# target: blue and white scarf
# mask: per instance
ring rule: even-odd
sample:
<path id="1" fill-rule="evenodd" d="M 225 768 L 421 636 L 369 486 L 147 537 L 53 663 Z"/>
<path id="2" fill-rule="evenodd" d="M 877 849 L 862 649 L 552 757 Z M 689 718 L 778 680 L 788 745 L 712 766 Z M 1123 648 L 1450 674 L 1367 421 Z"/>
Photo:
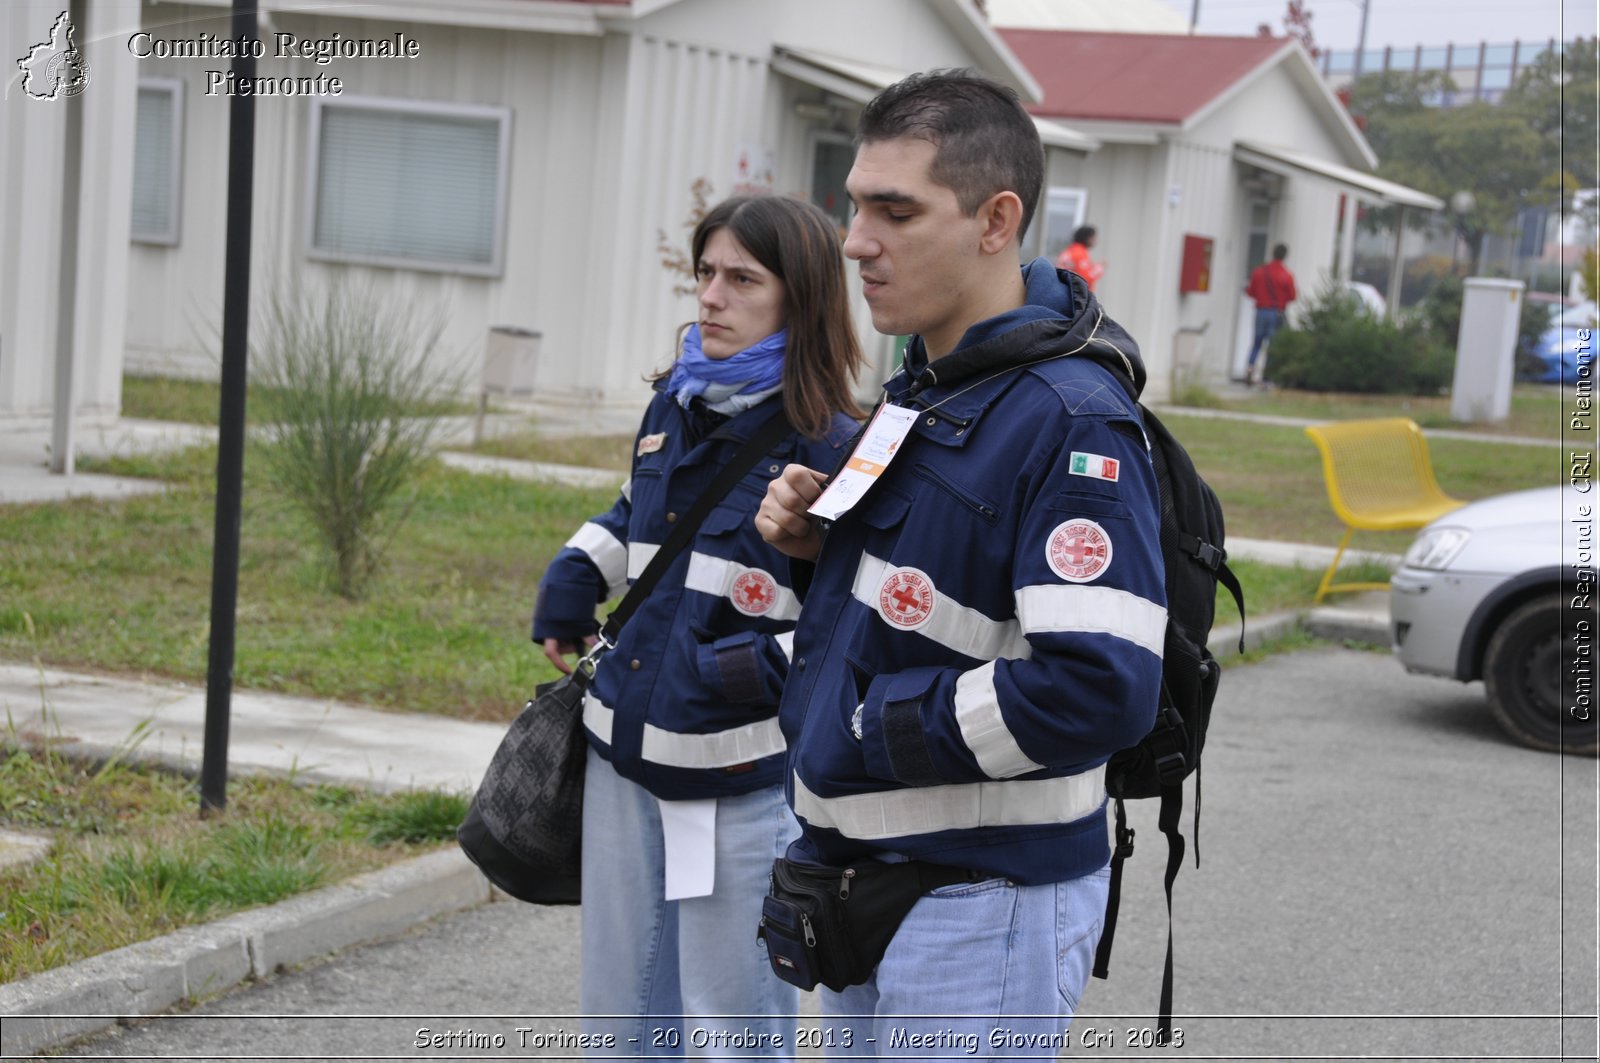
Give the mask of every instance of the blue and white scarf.
<path id="1" fill-rule="evenodd" d="M 711 359 L 703 353 L 698 325 L 692 325 L 685 331 L 682 354 L 674 364 L 664 389 L 686 408 L 694 397 L 701 396 L 710 409 L 720 413 L 732 414 L 754 407 L 780 388 L 787 341 L 787 329 L 781 329 L 748 348 L 724 359 Z"/>

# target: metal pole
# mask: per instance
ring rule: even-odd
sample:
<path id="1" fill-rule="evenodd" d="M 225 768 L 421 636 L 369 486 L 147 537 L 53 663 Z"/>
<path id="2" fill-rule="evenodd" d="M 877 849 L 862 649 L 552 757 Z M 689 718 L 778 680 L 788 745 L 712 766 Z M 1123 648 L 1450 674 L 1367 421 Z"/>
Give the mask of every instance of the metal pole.
<path id="1" fill-rule="evenodd" d="M 1370 0 L 1361 0 L 1361 17 L 1359 25 L 1357 48 L 1353 66 L 1353 79 L 1359 79 L 1362 73 Z"/>
<path id="2" fill-rule="evenodd" d="M 254 95 L 241 94 L 230 97 L 228 196 L 226 226 L 221 384 L 212 595 L 204 746 L 200 782 L 202 815 L 225 808 L 232 676 L 234 657 L 245 428 L 253 173 Z M 232 34 L 235 41 L 258 41 L 258 19 L 254 0 L 232 0 Z M 232 63 L 236 84 L 255 78 L 256 62 L 250 47 Z"/>
<path id="3" fill-rule="evenodd" d="M 73 474 L 75 465 L 74 442 L 75 338 L 78 269 L 80 262 L 79 235 L 84 103 L 80 93 L 65 93 L 58 82 L 57 101 L 65 110 L 62 162 L 60 231 L 56 315 L 56 357 L 53 392 L 50 472 L 68 477 Z M 74 36 L 73 43 L 81 48 L 85 40 L 85 0 L 71 0 L 68 13 Z M 63 64 L 59 76 L 65 79 L 72 69 Z"/>
<path id="4" fill-rule="evenodd" d="M 1200 10 L 1200 0 L 1193 0 L 1191 10 L 1191 15 L 1189 31 L 1192 36 L 1196 31 Z"/>
<path id="5" fill-rule="evenodd" d="M 1387 297 L 1386 316 L 1391 322 L 1397 319 L 1402 288 L 1403 272 L 1403 239 L 1406 207 L 1401 203 L 1397 208 L 1395 223 L 1395 234 Z"/>

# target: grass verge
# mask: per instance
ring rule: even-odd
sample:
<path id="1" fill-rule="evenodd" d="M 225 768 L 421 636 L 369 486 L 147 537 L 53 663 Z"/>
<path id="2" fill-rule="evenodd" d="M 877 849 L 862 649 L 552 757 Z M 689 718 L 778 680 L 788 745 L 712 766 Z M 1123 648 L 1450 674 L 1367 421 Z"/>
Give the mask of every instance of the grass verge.
<path id="1" fill-rule="evenodd" d="M 611 506 L 615 493 L 468 475 L 435 465 L 421 477 L 412 518 L 392 542 L 385 566 L 366 599 L 354 603 L 326 593 L 322 556 L 297 513 L 265 484 L 256 457 L 247 451 L 243 508 L 235 681 L 239 686 L 477 719 L 509 719 L 535 684 L 556 674 L 528 640 L 528 622 L 543 566 L 584 519 Z M 160 477 L 172 484 L 168 492 L 118 501 L 76 500 L 58 504 L 0 507 L 0 658 L 41 661 L 45 665 L 152 674 L 200 683 L 206 672 L 216 449 L 196 448 L 180 454 L 92 463 L 96 471 Z"/>
<path id="2" fill-rule="evenodd" d="M 1233 411 L 1317 420 L 1340 420 L 1402 416 L 1410 418 L 1426 429 L 1469 429 L 1492 435 L 1515 435 L 1560 441 L 1562 422 L 1562 388 L 1553 385 L 1521 384 L 1514 387 L 1507 421 L 1494 424 L 1464 424 L 1450 418 L 1450 397 L 1310 392 L 1286 389 L 1257 392 L 1244 399 L 1226 398 L 1199 388 L 1175 395 L 1175 405 L 1189 404 Z"/>
<path id="3" fill-rule="evenodd" d="M 1302 429 L 1243 421 L 1170 414 L 1161 419 L 1187 447 L 1198 469 L 1223 501 L 1228 535 L 1334 546 L 1344 531 L 1329 503 L 1315 446 Z M 1436 476 L 1445 493 L 1464 500 L 1563 482 L 1565 475 L 1561 448 L 1553 441 L 1549 447 L 1500 444 L 1490 440 L 1431 439 L 1428 446 Z M 1402 553 L 1413 537 L 1414 532 L 1362 533 L 1355 537 L 1352 548 Z"/>
<path id="4" fill-rule="evenodd" d="M 201 820 L 195 784 L 179 776 L 115 763 L 92 766 L 44 751 L 31 751 L 0 740 L 0 825 L 53 838 L 51 853 L 38 863 L 0 871 L 0 982 L 6 982 L 241 910 L 271 903 L 431 849 L 450 840 L 467 807 L 464 796 L 429 792 L 377 795 L 335 786 L 299 787 L 289 780 L 242 776 L 231 780 L 227 812 Z"/>
<path id="5" fill-rule="evenodd" d="M 217 425 L 220 409 L 220 384 L 214 381 L 128 374 L 123 376 L 122 417 L 168 421 L 213 426 Z M 413 411 L 418 414 L 431 413 L 450 415 L 464 415 L 477 412 L 474 404 L 462 400 L 419 404 Z M 274 391 L 252 381 L 249 397 L 256 402 L 274 397 Z"/>

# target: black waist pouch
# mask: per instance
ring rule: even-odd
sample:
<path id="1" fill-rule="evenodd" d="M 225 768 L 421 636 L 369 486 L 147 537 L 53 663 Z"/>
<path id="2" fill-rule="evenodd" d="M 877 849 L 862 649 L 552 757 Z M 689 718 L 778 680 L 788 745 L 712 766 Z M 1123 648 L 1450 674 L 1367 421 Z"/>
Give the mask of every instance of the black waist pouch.
<path id="1" fill-rule="evenodd" d="M 797 863 L 781 857 L 774 862 L 757 938 L 765 943 L 773 972 L 781 979 L 807 991 L 819 984 L 836 991 L 868 981 L 897 930 L 919 897 L 928 891 L 956 883 L 983 879 L 980 873 L 914 861 L 886 863 L 872 859 L 844 868 Z"/>

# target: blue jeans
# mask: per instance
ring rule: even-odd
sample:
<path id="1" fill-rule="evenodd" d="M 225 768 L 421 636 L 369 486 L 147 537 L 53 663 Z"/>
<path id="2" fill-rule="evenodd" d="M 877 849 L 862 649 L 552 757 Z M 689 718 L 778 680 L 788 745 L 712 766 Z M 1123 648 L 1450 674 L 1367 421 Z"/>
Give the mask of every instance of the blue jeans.
<path id="1" fill-rule="evenodd" d="M 1247 363 L 1252 370 L 1255 365 L 1262 347 L 1266 345 L 1283 323 L 1285 314 L 1283 310 L 1270 308 L 1258 308 L 1255 313 L 1254 336 Z"/>
<path id="2" fill-rule="evenodd" d="M 708 896 L 666 902 L 663 834 L 658 803 L 647 790 L 619 776 L 592 748 L 588 755 L 582 831 L 583 839 L 581 1006 L 584 1033 L 613 1035 L 616 1047 L 596 1050 L 595 1055 L 724 1056 L 792 1059 L 798 991 L 775 977 L 755 936 L 773 862 L 799 833 L 780 786 L 718 801 L 715 832 L 716 860 L 713 892 Z M 756 1040 L 763 1035 L 782 1034 L 781 1049 L 764 1048 Z"/>
<path id="3" fill-rule="evenodd" d="M 920 898 L 897 932 L 870 982 L 836 993 L 821 989 L 821 1010 L 836 1042 L 851 1041 L 833 1055 L 912 1056 L 921 1060 L 1059 1056 L 1091 968 L 1102 928 L 1109 883 L 1109 867 L 1056 885 L 1018 886 L 1001 879 L 944 887 Z"/>

